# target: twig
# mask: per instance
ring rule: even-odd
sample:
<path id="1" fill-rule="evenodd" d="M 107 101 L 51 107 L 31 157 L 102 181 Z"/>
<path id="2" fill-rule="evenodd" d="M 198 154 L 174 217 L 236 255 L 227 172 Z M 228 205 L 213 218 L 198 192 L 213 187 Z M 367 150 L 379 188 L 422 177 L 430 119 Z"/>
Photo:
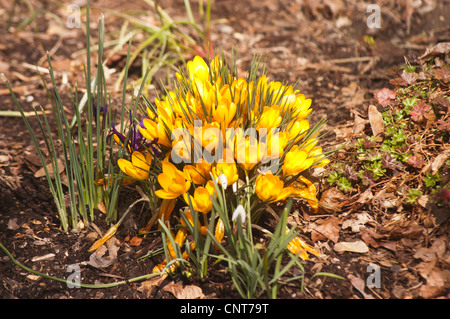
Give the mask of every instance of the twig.
<path id="1" fill-rule="evenodd" d="M 379 299 L 383 299 L 380 295 L 375 292 L 371 287 L 368 287 L 370 291 L 374 294 L 375 294 L 375 296 Z"/>
<path id="2" fill-rule="evenodd" d="M 0 110 L 0 117 L 21 117 L 21 113 L 18 111 Z M 30 111 L 28 112 L 24 112 L 25 117 L 36 116 L 36 114 L 34 111 Z M 44 112 L 46 113 L 44 114 L 48 114 L 52 112 L 48 110 Z"/>
<path id="3" fill-rule="evenodd" d="M 21 64 L 23 65 L 22 66 L 26 67 L 27 68 L 35 70 L 37 69 L 39 72 L 48 74 L 50 73 L 48 68 L 41 67 L 36 65 L 33 65 L 25 62 Z"/>
<path id="4" fill-rule="evenodd" d="M 379 59 L 376 57 L 367 56 L 363 57 L 352 57 L 348 58 L 334 59 L 328 61 L 335 64 L 353 63 L 356 62 L 363 62 L 370 61 L 375 59 Z"/>

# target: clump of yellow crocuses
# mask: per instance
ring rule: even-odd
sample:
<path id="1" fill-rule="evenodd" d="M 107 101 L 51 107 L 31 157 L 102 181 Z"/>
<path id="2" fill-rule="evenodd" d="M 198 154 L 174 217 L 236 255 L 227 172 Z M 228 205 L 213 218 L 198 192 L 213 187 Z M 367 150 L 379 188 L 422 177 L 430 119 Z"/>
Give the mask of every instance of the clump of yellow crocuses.
<path id="1" fill-rule="evenodd" d="M 147 102 L 147 113 L 137 127 L 144 140 L 152 143 L 152 148 L 147 148 L 147 156 L 143 150 L 131 152 L 131 162 L 124 159 L 119 160 L 120 169 L 130 178 L 141 181 L 147 181 L 150 173 L 157 177 L 154 194 L 162 200 L 180 200 L 192 210 L 202 213 L 206 218 L 213 207 L 212 200 L 215 196 L 214 181 L 221 185 L 228 196 L 239 199 L 227 201 L 230 211 L 234 211 L 240 202 L 251 200 L 246 207 L 258 207 L 262 211 L 265 205 L 283 201 L 290 197 L 303 198 L 316 212 L 318 208 L 315 186 L 303 176 L 309 170 L 329 163 L 318 144 L 317 134 L 323 121 L 310 128 L 311 100 L 292 86 L 274 81 L 269 81 L 265 75 L 258 75 L 254 64 L 246 77 L 240 77 L 220 58 L 216 57 L 209 63 L 198 56 L 187 63 L 187 74 L 177 73 L 175 89 L 166 93 L 165 99 L 155 99 L 154 103 Z M 292 242 L 287 248 L 298 253 L 299 246 Z M 256 200 L 260 205 L 253 205 Z M 171 215 L 164 212 L 165 217 Z"/>

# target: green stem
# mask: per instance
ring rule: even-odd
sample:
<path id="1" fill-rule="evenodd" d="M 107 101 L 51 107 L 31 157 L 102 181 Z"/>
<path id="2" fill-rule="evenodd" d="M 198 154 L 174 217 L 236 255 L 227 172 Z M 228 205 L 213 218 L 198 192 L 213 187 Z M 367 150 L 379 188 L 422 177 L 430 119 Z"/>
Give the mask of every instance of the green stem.
<path id="1" fill-rule="evenodd" d="M 246 178 L 247 189 L 246 194 L 247 192 L 247 212 L 248 226 L 247 228 L 248 232 L 248 236 L 252 246 L 253 246 L 253 241 L 251 227 L 252 223 L 252 219 L 250 207 L 250 201 L 251 197 L 249 189 L 250 185 L 251 185 L 249 179 L 248 173 L 246 169 L 244 169 Z"/>

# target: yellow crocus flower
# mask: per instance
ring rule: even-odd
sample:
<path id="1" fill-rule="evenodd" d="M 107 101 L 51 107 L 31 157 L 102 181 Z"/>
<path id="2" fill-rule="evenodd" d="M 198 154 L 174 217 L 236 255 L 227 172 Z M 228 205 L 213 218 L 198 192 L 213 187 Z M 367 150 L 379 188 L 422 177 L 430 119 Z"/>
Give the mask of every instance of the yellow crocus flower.
<path id="1" fill-rule="evenodd" d="M 324 157 L 326 156 L 322 154 L 322 148 L 316 146 L 310 151 L 309 156 L 315 160 L 313 161 L 318 163 L 313 166 L 313 168 L 319 167 L 322 167 L 328 164 L 331 161 L 328 159 Z"/>
<path id="2" fill-rule="evenodd" d="M 190 195 L 189 196 L 186 192 L 183 196 L 186 203 L 189 204 L 189 197 L 192 204 L 192 206 L 195 210 L 205 214 L 211 211 L 212 207 L 212 202 L 210 196 L 214 196 L 215 192 L 214 188 L 208 187 L 203 187 L 201 186 L 196 188 L 194 192 L 194 196 Z"/>
<path id="3" fill-rule="evenodd" d="M 230 90 L 228 91 L 230 95 L 230 99 L 231 99 L 231 95 L 235 98 L 232 100 L 236 105 L 240 106 L 240 111 L 247 106 L 247 99 L 249 92 L 249 85 L 246 80 L 242 77 L 239 78 L 232 81 Z"/>
<path id="4" fill-rule="evenodd" d="M 275 128 L 279 126 L 282 120 L 281 111 L 279 106 L 275 105 L 271 106 L 265 106 L 258 121 L 256 128 L 260 134 L 264 135 L 269 133 L 268 132 L 273 128 Z"/>
<path id="5" fill-rule="evenodd" d="M 209 80 L 209 68 L 205 61 L 199 56 L 195 56 L 193 60 L 189 61 L 188 61 L 186 66 L 188 75 L 192 83 L 196 79 L 200 80 L 201 82 L 205 82 Z"/>
<path id="6" fill-rule="evenodd" d="M 316 192 L 316 188 L 313 183 L 303 176 L 299 176 L 299 178 L 293 183 L 293 187 L 292 194 L 295 197 L 302 198 L 308 201 L 308 202 L 315 212 L 318 212 L 319 208 L 319 202 L 316 196 L 317 190 Z"/>
<path id="7" fill-rule="evenodd" d="M 195 132 L 193 137 L 197 139 L 201 137 L 201 144 L 207 151 L 211 152 L 219 147 L 219 143 L 223 143 L 222 133 L 221 132 L 219 123 L 215 122 L 210 123 L 204 123 L 204 125 L 200 127 L 194 127 Z M 196 141 L 196 143 L 200 142 L 200 141 Z"/>
<path id="8" fill-rule="evenodd" d="M 229 186 L 233 184 L 238 180 L 239 176 L 237 170 L 237 168 L 235 162 L 230 163 L 224 162 L 220 163 L 218 163 L 214 166 L 212 168 L 212 173 L 215 179 L 217 179 L 220 175 L 224 174 L 227 180 L 227 186 Z"/>
<path id="9" fill-rule="evenodd" d="M 203 159 L 200 160 L 203 162 L 199 162 L 194 165 L 188 165 L 184 166 L 183 171 L 185 174 L 186 178 L 195 184 L 205 184 L 207 180 L 210 180 L 211 165 L 213 165 L 207 162 Z"/>
<path id="10" fill-rule="evenodd" d="M 295 175 L 311 167 L 311 165 L 315 162 L 314 158 L 308 158 L 309 155 L 307 150 L 298 147 L 298 145 L 294 145 L 290 151 L 286 153 L 283 165 L 282 167 L 283 171 L 283 175 L 286 176 Z"/>
<path id="11" fill-rule="evenodd" d="M 273 160 L 279 158 L 284 154 L 284 150 L 287 144 L 287 132 L 275 132 L 275 130 L 271 130 L 267 136 L 265 148 L 265 152 L 262 161 L 264 164 L 268 161 Z"/>
<path id="12" fill-rule="evenodd" d="M 171 152 L 172 160 L 178 163 L 182 161 L 186 163 L 192 161 L 192 141 L 190 132 L 188 128 L 178 127 L 172 131 L 172 137 L 173 139 L 172 144 L 172 148 Z"/>
<path id="13" fill-rule="evenodd" d="M 189 180 L 186 180 L 185 175 L 180 171 L 171 163 L 167 161 L 162 161 L 162 173 L 159 174 L 157 179 L 162 189 L 156 191 L 155 193 L 157 197 L 164 199 L 171 199 L 176 198 L 181 195 L 185 193 L 189 190 L 191 183 Z"/>
<path id="14" fill-rule="evenodd" d="M 150 166 L 152 161 L 152 156 L 149 152 L 145 157 L 140 151 L 133 151 L 131 158 L 131 162 L 125 159 L 118 159 L 118 164 L 120 168 L 124 173 L 133 178 L 139 180 L 144 180 L 148 179 L 149 175 Z"/>
<path id="15" fill-rule="evenodd" d="M 286 247 L 291 253 L 295 255 L 299 254 L 300 257 L 304 260 L 308 260 L 309 258 L 307 252 L 309 252 L 315 255 L 315 256 L 319 256 L 321 254 L 297 236 L 291 240 Z M 290 229 L 286 228 L 286 233 L 288 233 Z"/>
<path id="16" fill-rule="evenodd" d="M 216 78 L 218 78 L 220 75 L 220 71 L 223 66 L 223 63 L 219 56 L 215 56 L 217 57 L 214 57 L 210 64 L 211 68 L 211 72 L 213 79 Z"/>
<path id="17" fill-rule="evenodd" d="M 248 171 L 254 168 L 255 165 L 260 162 L 261 159 L 265 150 L 265 143 L 260 143 L 255 139 L 254 143 L 251 143 L 251 137 L 244 138 L 240 137 L 242 138 L 237 138 L 236 142 L 235 155 L 237 163 L 243 167 Z"/>
<path id="18" fill-rule="evenodd" d="M 284 183 L 278 176 L 271 173 L 264 173 L 266 174 L 261 174 L 257 177 L 255 185 L 255 191 L 258 197 L 263 201 L 267 201 L 272 202 L 279 201 L 285 199 L 291 195 L 292 191 L 292 187 L 284 187 Z"/>
<path id="19" fill-rule="evenodd" d="M 223 128 L 227 128 L 232 121 L 236 113 L 237 108 L 235 103 L 231 102 L 230 104 L 229 100 L 223 100 L 222 102 L 218 104 L 213 113 L 213 117 L 222 127 Z"/>
<path id="20" fill-rule="evenodd" d="M 312 109 L 310 108 L 312 101 L 311 99 L 306 99 L 304 94 L 297 94 L 295 103 L 291 106 L 291 112 L 292 110 L 294 116 L 296 116 L 298 120 L 303 119 L 304 119 L 311 113 Z"/>
<path id="21" fill-rule="evenodd" d="M 144 128 L 138 126 L 140 133 L 147 139 L 151 140 L 158 139 L 157 143 L 164 146 L 171 147 L 172 145 L 170 141 L 166 132 L 166 128 L 163 123 L 156 120 L 146 118 L 142 120 Z"/>
<path id="22" fill-rule="evenodd" d="M 288 141 L 290 141 L 294 140 L 294 143 L 298 143 L 304 136 L 309 129 L 310 128 L 309 121 L 307 120 L 299 120 L 297 119 L 288 125 L 287 130 L 286 130 L 288 134 Z"/>

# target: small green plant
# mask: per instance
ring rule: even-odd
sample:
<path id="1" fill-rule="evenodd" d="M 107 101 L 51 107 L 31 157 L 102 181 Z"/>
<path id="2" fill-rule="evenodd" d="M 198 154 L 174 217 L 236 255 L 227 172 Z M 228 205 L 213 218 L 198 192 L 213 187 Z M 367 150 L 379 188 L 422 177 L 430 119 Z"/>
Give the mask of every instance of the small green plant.
<path id="1" fill-rule="evenodd" d="M 351 183 L 349 179 L 345 176 L 342 175 L 344 175 L 344 171 L 342 170 L 340 171 L 334 171 L 330 173 L 327 179 L 327 181 L 331 186 L 336 185 L 337 188 L 342 191 L 347 192 L 352 190 L 353 188 Z"/>
<path id="2" fill-rule="evenodd" d="M 378 180 L 378 178 L 384 176 L 385 171 L 386 171 L 382 166 L 382 164 L 380 160 L 376 160 L 367 165 L 363 165 L 363 168 L 366 169 L 372 173 L 374 177 L 374 180 Z"/>
<path id="3" fill-rule="evenodd" d="M 366 187 L 375 187 L 388 182 L 395 183 L 395 177 L 400 175 L 405 182 L 403 185 L 408 191 L 389 190 L 403 198 L 406 204 L 418 207 L 418 199 L 424 195 L 428 197 L 431 204 L 439 208 L 448 208 L 450 195 L 449 188 L 448 168 L 449 160 L 439 168 L 431 169 L 432 164 L 441 163 L 446 153 L 444 145 L 448 144 L 450 128 L 448 114 L 449 100 L 448 91 L 450 79 L 450 67 L 444 64 L 438 59 L 431 58 L 427 63 L 423 61 L 415 65 L 407 62 L 399 76 L 390 82 L 396 86 L 395 91 L 385 88 L 376 93 L 375 97 L 379 105 L 383 108 L 381 114 L 385 130 L 383 134 L 376 136 L 369 136 L 362 134 L 347 148 L 353 151 L 352 155 L 341 164 L 334 164 L 328 174 L 327 181 L 329 185 L 334 186 L 343 191 L 356 188 L 362 190 Z M 437 162 L 437 156 L 441 157 Z M 418 177 L 414 178 L 415 173 Z"/>
<path id="4" fill-rule="evenodd" d="M 421 190 L 417 189 L 409 189 L 406 195 L 406 202 L 409 204 L 416 204 L 418 199 L 423 195 L 423 192 Z"/>
<path id="5" fill-rule="evenodd" d="M 424 179 L 426 187 L 431 188 L 431 202 L 435 205 L 440 208 L 450 209 L 450 158 L 444 164 L 434 175 L 428 173 Z"/>
<path id="6" fill-rule="evenodd" d="M 434 174 L 434 175 L 430 173 L 426 173 L 426 177 L 423 179 L 425 183 L 426 187 L 432 187 L 436 186 L 436 184 L 440 181 L 441 177 L 439 173 Z"/>

